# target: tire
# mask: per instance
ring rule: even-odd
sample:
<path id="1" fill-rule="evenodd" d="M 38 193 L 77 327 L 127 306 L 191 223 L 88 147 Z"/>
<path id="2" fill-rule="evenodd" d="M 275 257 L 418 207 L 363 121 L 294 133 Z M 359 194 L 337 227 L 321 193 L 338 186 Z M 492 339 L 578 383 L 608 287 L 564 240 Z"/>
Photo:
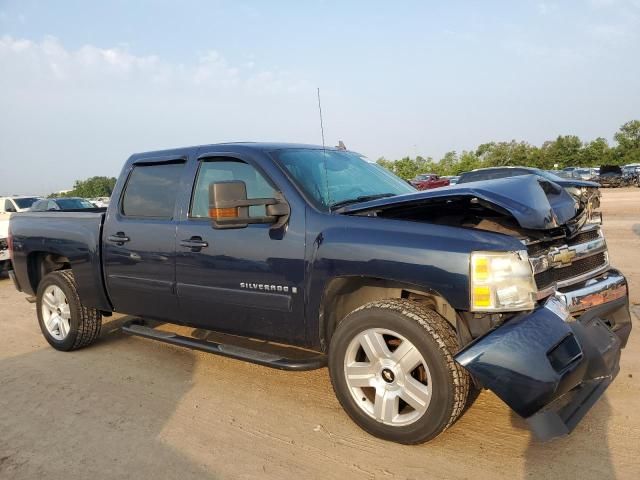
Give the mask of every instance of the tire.
<path id="1" fill-rule="evenodd" d="M 78 293 L 73 273 L 69 270 L 50 272 L 43 278 L 38 287 L 36 304 L 39 324 L 44 337 L 53 348 L 62 351 L 70 351 L 85 347 L 91 344 L 98 338 L 101 329 L 102 317 L 99 311 L 82 305 Z"/>
<path id="2" fill-rule="evenodd" d="M 413 301 L 401 299 L 391 299 L 369 303 L 348 314 L 336 329 L 329 347 L 329 371 L 334 391 L 341 405 L 354 422 L 370 434 L 383 439 L 405 444 L 417 444 L 432 440 L 454 423 L 464 409 L 469 391 L 469 377 L 466 371 L 454 361 L 453 355 L 459 348 L 454 330 L 446 320 L 434 311 Z"/>

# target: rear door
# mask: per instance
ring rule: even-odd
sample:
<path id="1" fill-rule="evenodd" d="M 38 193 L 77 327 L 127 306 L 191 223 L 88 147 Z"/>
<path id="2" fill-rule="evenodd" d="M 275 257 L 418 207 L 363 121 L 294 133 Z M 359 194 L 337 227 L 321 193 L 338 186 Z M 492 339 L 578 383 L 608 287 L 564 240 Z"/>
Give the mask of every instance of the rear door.
<path id="1" fill-rule="evenodd" d="M 175 241 L 178 209 L 176 199 L 181 188 L 181 181 L 187 158 L 178 156 L 158 159 L 145 159 L 131 165 L 128 171 L 123 173 L 128 178 L 119 195 L 119 203 L 109 210 L 103 229 L 103 260 L 108 294 L 117 312 L 165 320 L 179 321 L 178 301 L 175 292 Z"/>
<path id="2" fill-rule="evenodd" d="M 289 221 L 286 227 L 274 230 L 267 224 L 253 224 L 244 228 L 214 229 L 209 218 L 208 186 L 211 182 L 242 180 L 246 184 L 248 198 L 273 198 L 279 189 L 272 179 L 252 159 L 213 153 L 199 158 L 198 162 L 193 164 L 195 181 L 189 210 L 178 225 L 176 275 L 178 295 L 183 316 L 189 323 L 203 328 L 265 339 L 280 340 L 290 343 L 301 343 L 305 340 L 304 323 L 304 269 L 305 247 L 304 243 L 305 211 L 292 205 Z M 250 207 L 250 216 L 265 216 L 265 206 Z"/>

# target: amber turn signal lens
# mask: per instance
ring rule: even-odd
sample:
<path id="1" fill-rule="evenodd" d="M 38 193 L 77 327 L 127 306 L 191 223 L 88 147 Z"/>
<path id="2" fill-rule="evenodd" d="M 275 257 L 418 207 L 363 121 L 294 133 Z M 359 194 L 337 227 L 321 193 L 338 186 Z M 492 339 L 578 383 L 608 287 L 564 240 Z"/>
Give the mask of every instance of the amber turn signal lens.
<path id="1" fill-rule="evenodd" d="M 490 307 L 492 303 L 491 300 L 491 290 L 489 286 L 475 286 L 473 289 L 473 303 L 475 307 Z"/>
<path id="2" fill-rule="evenodd" d="M 487 280 L 489 277 L 489 259 L 485 257 L 474 257 L 474 261 L 473 263 L 475 278 L 477 280 Z"/>
<path id="3" fill-rule="evenodd" d="M 209 214 L 210 218 L 215 219 L 222 219 L 235 218 L 239 217 L 238 208 L 209 208 Z"/>

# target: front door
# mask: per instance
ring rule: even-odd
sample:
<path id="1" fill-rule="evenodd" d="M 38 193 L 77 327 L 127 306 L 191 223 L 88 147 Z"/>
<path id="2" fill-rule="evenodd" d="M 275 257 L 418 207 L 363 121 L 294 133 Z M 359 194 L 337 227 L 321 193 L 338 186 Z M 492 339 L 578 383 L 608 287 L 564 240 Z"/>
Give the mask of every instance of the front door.
<path id="1" fill-rule="evenodd" d="M 116 208 L 111 209 L 103 227 L 103 254 L 107 291 L 116 311 L 128 314 L 145 316 L 162 320 L 178 321 L 180 315 L 175 288 L 175 277 L 176 203 L 181 177 L 185 167 L 184 160 L 157 162 L 146 162 L 134 165 L 128 176 L 121 202 Z"/>
<path id="2" fill-rule="evenodd" d="M 203 328 L 259 338 L 302 344 L 305 338 L 304 325 L 304 230 L 305 212 L 292 210 L 290 219 L 286 227 L 275 230 L 266 224 L 256 224 L 234 229 L 213 229 L 208 214 L 208 187 L 211 182 L 238 180 L 245 181 L 248 198 L 274 198 L 277 187 L 250 162 L 234 158 L 216 156 L 199 160 L 197 174 L 188 215 L 178 223 L 177 239 L 176 270 L 177 289 L 181 310 L 185 319 L 192 324 Z M 265 216 L 265 206 L 250 208 L 250 216 Z"/>

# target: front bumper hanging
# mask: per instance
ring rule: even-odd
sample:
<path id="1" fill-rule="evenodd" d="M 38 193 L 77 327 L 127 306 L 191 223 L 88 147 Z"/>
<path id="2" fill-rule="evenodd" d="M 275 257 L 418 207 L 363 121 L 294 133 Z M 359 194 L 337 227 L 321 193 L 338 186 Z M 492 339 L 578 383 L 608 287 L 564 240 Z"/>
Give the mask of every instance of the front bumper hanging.
<path id="1" fill-rule="evenodd" d="M 545 440 L 570 433 L 602 394 L 618 373 L 621 348 L 625 345 L 631 329 L 626 280 L 618 271 L 612 270 L 597 279 L 592 280 L 574 290 L 560 292 L 534 311 L 517 315 L 498 328 L 477 339 L 458 353 L 454 358 L 485 387 L 491 390 L 519 415 L 525 418 L 538 439 Z"/>

